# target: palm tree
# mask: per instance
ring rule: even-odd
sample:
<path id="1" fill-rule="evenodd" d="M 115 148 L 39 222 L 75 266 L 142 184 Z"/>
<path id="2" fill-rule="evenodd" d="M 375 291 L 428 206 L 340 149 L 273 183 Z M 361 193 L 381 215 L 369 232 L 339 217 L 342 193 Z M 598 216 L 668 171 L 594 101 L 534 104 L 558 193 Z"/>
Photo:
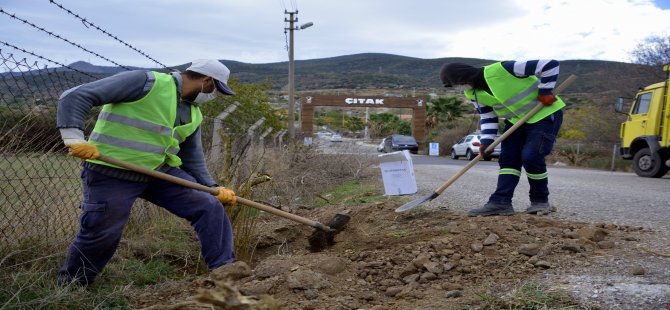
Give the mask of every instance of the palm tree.
<path id="1" fill-rule="evenodd" d="M 463 104 L 463 100 L 458 97 L 439 97 L 434 101 L 428 103 L 427 110 L 426 126 L 430 130 L 435 128 L 442 123 L 450 122 L 462 116 L 467 109 Z"/>

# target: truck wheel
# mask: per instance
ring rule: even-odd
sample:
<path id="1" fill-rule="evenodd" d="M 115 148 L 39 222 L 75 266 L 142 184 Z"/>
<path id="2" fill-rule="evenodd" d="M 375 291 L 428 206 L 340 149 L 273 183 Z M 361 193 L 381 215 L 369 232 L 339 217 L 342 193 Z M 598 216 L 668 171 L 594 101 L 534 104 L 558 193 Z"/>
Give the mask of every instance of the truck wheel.
<path id="1" fill-rule="evenodd" d="M 663 176 L 667 173 L 670 168 L 665 165 L 658 151 L 652 154 L 649 148 L 644 148 L 635 153 L 633 160 L 633 168 L 636 174 L 642 177 L 659 178 Z"/>
<path id="2" fill-rule="evenodd" d="M 458 156 L 457 156 L 455 151 L 453 148 L 451 151 L 451 156 L 450 154 L 451 159 L 457 160 L 460 157 Z"/>

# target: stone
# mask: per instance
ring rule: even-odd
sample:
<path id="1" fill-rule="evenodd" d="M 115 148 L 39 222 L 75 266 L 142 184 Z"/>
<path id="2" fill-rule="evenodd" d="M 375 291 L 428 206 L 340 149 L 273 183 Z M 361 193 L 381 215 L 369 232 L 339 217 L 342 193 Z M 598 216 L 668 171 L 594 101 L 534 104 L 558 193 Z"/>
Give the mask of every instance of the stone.
<path id="1" fill-rule="evenodd" d="M 224 280 L 238 280 L 252 275 L 251 269 L 245 262 L 241 261 L 235 261 L 235 262 L 221 266 L 211 271 L 210 276 L 213 280 L 219 281 Z"/>
<path id="2" fill-rule="evenodd" d="M 430 256 L 427 254 L 421 254 L 412 260 L 412 264 L 418 269 L 422 268 L 426 264 L 430 262 Z"/>
<path id="3" fill-rule="evenodd" d="M 462 291 L 458 290 L 454 290 L 450 291 L 447 291 L 446 294 L 446 298 L 457 298 L 462 296 Z"/>
<path id="4" fill-rule="evenodd" d="M 551 268 L 551 264 L 549 262 L 542 260 L 540 260 L 535 263 L 534 264 L 535 267 L 538 267 L 546 269 Z"/>
<path id="5" fill-rule="evenodd" d="M 599 248 L 604 249 L 611 249 L 615 247 L 615 242 L 610 240 L 604 240 L 597 243 Z"/>
<path id="6" fill-rule="evenodd" d="M 261 279 L 268 278 L 289 272 L 292 266 L 291 262 L 285 260 L 273 259 L 268 259 L 262 261 L 259 265 L 255 267 L 254 272 L 255 277 Z"/>
<path id="7" fill-rule="evenodd" d="M 325 257 L 325 258 L 318 260 L 316 264 L 314 264 L 313 269 L 328 275 L 335 275 L 339 274 L 346 269 L 348 264 L 348 260 L 342 258 L 336 257 Z"/>
<path id="8" fill-rule="evenodd" d="M 409 275 L 416 273 L 417 269 L 414 265 L 415 264 L 408 264 L 400 271 L 399 276 L 401 278 L 403 278 Z"/>
<path id="9" fill-rule="evenodd" d="M 424 268 L 429 272 L 436 274 L 440 274 L 443 272 L 443 268 L 442 265 L 439 264 L 434 262 L 429 262 L 424 265 Z"/>
<path id="10" fill-rule="evenodd" d="M 313 300 L 318 298 L 319 296 L 318 290 L 314 289 L 308 289 L 304 291 L 305 298 L 309 300 Z"/>
<path id="11" fill-rule="evenodd" d="M 564 244 L 563 244 L 561 248 L 564 250 L 569 251 L 567 252 L 579 253 L 582 251 L 582 247 L 576 242 L 568 242 Z"/>
<path id="12" fill-rule="evenodd" d="M 470 247 L 472 251 L 477 252 L 475 253 L 481 252 L 483 248 L 483 244 L 478 242 L 473 242 Z"/>
<path id="13" fill-rule="evenodd" d="M 245 283 L 239 287 L 239 291 L 244 295 L 256 295 L 256 296 L 264 294 L 268 294 L 278 281 L 279 277 L 278 276 L 269 278 L 260 281 L 256 280 Z"/>
<path id="14" fill-rule="evenodd" d="M 304 290 L 325 288 L 331 286 L 330 282 L 320 273 L 309 270 L 299 269 L 289 274 L 287 278 L 286 282 L 289 287 L 293 289 L 304 289 Z"/>
<path id="15" fill-rule="evenodd" d="M 605 236 L 609 233 L 607 231 L 599 227 L 585 227 L 580 229 L 579 230 L 578 228 L 577 233 L 580 238 L 586 239 L 594 242 L 598 242 L 604 240 Z"/>
<path id="16" fill-rule="evenodd" d="M 461 233 L 461 229 L 458 227 L 458 223 L 456 222 L 449 222 L 445 227 L 449 233 L 456 234 L 457 234 Z"/>
<path id="17" fill-rule="evenodd" d="M 519 247 L 518 252 L 527 256 L 534 256 L 538 254 L 540 250 L 540 245 L 532 243 L 533 244 L 524 244 Z"/>
<path id="18" fill-rule="evenodd" d="M 420 279 L 426 281 L 431 281 L 437 279 L 437 275 L 433 273 L 429 272 L 424 272 L 426 273 L 421 274 Z"/>
<path id="19" fill-rule="evenodd" d="M 395 296 L 403 290 L 403 286 L 394 286 L 386 289 L 385 294 L 386 296 L 393 297 Z"/>
<path id="20" fill-rule="evenodd" d="M 406 283 L 416 282 L 419 278 L 420 278 L 421 274 L 417 273 L 410 275 L 403 278 L 403 282 Z"/>
<path id="21" fill-rule="evenodd" d="M 643 275 L 647 272 L 646 271 L 643 267 L 639 265 L 636 265 L 631 268 L 631 274 L 634 275 Z"/>
<path id="22" fill-rule="evenodd" d="M 499 236 L 497 234 L 493 233 L 492 233 L 488 235 L 488 237 L 484 240 L 483 245 L 485 246 L 489 246 L 494 244 L 499 240 Z"/>

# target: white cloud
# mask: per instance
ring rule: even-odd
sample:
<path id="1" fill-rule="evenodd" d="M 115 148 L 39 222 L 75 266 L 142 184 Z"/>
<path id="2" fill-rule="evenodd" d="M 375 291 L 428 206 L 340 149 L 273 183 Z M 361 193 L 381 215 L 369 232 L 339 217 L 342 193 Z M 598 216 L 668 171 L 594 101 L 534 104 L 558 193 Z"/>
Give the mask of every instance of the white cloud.
<path id="1" fill-rule="evenodd" d="M 495 59 L 549 58 L 564 59 L 594 59 L 628 61 L 628 52 L 646 37 L 655 34 L 670 34 L 670 10 L 662 10 L 647 0 L 572 0 L 550 1 L 516 0 L 449 1 L 429 0 L 420 1 L 378 0 L 298 1 L 299 23 L 314 22 L 314 27 L 295 33 L 296 59 L 309 59 L 370 52 L 389 53 L 423 58 L 468 57 Z M 138 0 L 94 1 L 70 0 L 60 2 L 66 7 L 81 15 L 167 65 L 181 64 L 200 57 L 215 57 L 255 63 L 287 61 L 284 15 L 280 0 L 221 1 L 217 0 L 180 1 L 174 0 Z M 5 0 L 3 8 L 123 64 L 141 66 L 156 66 L 152 62 L 95 30 L 86 28 L 76 19 L 48 2 Z M 1 19 L 0 39 L 59 61 L 90 60 L 97 64 L 112 65 L 104 61 L 10 19 L 3 15 Z M 291 10 L 291 1 L 284 0 L 286 7 Z"/>

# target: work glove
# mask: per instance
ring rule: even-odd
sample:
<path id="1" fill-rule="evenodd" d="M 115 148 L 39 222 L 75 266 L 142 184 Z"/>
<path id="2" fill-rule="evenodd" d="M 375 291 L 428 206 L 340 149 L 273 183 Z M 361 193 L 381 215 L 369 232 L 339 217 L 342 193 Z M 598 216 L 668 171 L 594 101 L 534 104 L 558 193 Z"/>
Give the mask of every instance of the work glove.
<path id="1" fill-rule="evenodd" d="M 490 158 L 490 154 L 491 155 L 493 151 L 489 152 L 484 151 L 486 150 L 486 148 L 490 145 L 486 144 L 481 144 L 479 148 L 479 153 L 481 154 L 482 158 L 482 159 L 486 159 Z"/>
<path id="2" fill-rule="evenodd" d="M 74 143 L 66 144 L 66 146 L 70 148 L 68 155 L 71 156 L 77 157 L 83 160 L 96 159 L 100 156 L 99 151 L 95 145 L 85 142 Z"/>
<path id="3" fill-rule="evenodd" d="M 235 205 L 236 203 L 236 194 L 231 190 L 224 187 L 218 187 L 218 192 L 216 196 L 216 197 L 219 201 L 225 205 Z"/>
<path id="4" fill-rule="evenodd" d="M 540 95 L 536 98 L 545 106 L 549 106 L 553 104 L 556 100 L 555 96 L 552 94 L 547 94 L 545 95 Z"/>

